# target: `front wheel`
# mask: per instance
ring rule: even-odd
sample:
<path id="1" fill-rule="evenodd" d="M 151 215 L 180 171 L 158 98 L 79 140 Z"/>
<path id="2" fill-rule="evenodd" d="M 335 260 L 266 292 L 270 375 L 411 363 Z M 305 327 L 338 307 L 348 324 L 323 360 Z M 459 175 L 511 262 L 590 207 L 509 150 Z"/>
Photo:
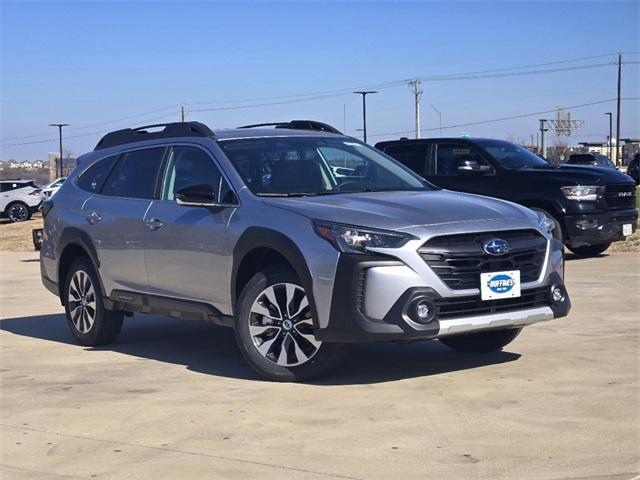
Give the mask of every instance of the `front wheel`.
<path id="1" fill-rule="evenodd" d="M 337 365 L 342 358 L 346 347 L 341 344 L 321 342 L 314 337 L 312 311 L 307 293 L 294 273 L 285 268 L 275 267 L 256 274 L 243 289 L 239 298 L 235 326 L 236 341 L 245 360 L 260 374 L 272 380 L 287 382 L 308 380 L 323 375 Z"/>
<path id="2" fill-rule="evenodd" d="M 487 353 L 499 350 L 514 340 L 522 330 L 520 327 L 513 329 L 506 329 L 450 336 L 439 338 L 440 342 L 457 351 L 468 353 Z"/>
<path id="3" fill-rule="evenodd" d="M 568 247 L 571 252 L 578 256 L 583 257 L 589 257 L 596 256 L 602 253 L 607 250 L 611 246 L 611 242 L 608 243 L 582 246 L 580 247 Z"/>
<path id="4" fill-rule="evenodd" d="M 64 302 L 68 325 L 73 335 L 82 346 L 94 346 L 105 345 L 113 342 L 120 332 L 123 320 L 123 313 L 118 311 L 111 311 L 104 308 L 102 291 L 96 274 L 90 261 L 84 257 L 80 257 L 72 264 L 67 275 L 64 292 Z"/>
<path id="5" fill-rule="evenodd" d="M 26 204 L 21 202 L 17 202 L 10 205 L 6 211 L 6 215 L 10 221 L 14 223 L 21 222 L 28 220 L 31 216 L 29 209 Z"/>

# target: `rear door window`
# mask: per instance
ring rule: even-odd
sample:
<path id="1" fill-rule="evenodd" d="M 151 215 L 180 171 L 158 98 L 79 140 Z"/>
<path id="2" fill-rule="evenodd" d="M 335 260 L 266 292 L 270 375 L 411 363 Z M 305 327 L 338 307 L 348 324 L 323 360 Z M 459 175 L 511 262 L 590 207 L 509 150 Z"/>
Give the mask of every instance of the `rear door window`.
<path id="1" fill-rule="evenodd" d="M 384 150 L 386 154 L 391 156 L 410 169 L 419 175 L 424 176 L 426 175 L 426 159 L 429 146 L 425 144 L 420 145 L 391 145 Z"/>
<path id="2" fill-rule="evenodd" d="M 102 159 L 92 165 L 79 176 L 76 183 L 79 188 L 90 193 L 97 193 L 100 189 L 105 179 L 118 157 L 117 155 Z"/>
<path id="3" fill-rule="evenodd" d="M 150 199 L 154 198 L 156 185 L 165 150 L 164 146 L 128 152 L 123 154 L 109 175 L 102 189 L 101 193 L 108 196 L 145 199 Z"/>

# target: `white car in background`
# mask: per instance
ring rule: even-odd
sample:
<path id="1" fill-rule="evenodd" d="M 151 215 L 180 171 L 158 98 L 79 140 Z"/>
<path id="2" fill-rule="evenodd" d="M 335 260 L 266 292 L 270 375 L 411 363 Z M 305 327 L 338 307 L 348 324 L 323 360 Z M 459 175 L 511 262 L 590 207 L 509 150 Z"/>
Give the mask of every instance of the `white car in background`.
<path id="1" fill-rule="evenodd" d="M 12 222 L 20 222 L 28 220 L 33 213 L 37 211 L 44 198 L 41 188 L 32 181 L 28 180 L 0 180 L 0 218 L 7 218 Z"/>
<path id="2" fill-rule="evenodd" d="M 62 185 L 66 179 L 66 177 L 61 177 L 51 182 L 43 187 L 42 188 L 45 198 L 51 198 L 58 190 Z"/>

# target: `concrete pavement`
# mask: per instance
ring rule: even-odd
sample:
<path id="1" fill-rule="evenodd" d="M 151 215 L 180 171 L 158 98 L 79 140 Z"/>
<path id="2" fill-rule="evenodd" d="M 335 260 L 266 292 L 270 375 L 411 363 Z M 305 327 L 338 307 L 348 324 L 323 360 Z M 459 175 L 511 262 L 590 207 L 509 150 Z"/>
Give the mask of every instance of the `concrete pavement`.
<path id="1" fill-rule="evenodd" d="M 87 349 L 73 343 L 58 300 L 40 285 L 38 257 L 31 253 L 0 253 L 1 479 L 97 478 L 104 479 L 220 478 L 303 479 L 342 478 L 375 479 L 477 478 L 484 479 L 633 479 L 640 470 L 640 299 L 640 259 L 633 252 L 567 262 L 568 287 L 575 307 L 568 318 L 528 327 L 504 352 L 481 356 L 455 354 L 437 342 L 354 346 L 341 371 L 310 385 L 269 383 L 258 378 L 243 361 L 234 344 L 231 331 L 203 323 L 142 315 L 127 319 L 118 342 L 109 348 Z"/>

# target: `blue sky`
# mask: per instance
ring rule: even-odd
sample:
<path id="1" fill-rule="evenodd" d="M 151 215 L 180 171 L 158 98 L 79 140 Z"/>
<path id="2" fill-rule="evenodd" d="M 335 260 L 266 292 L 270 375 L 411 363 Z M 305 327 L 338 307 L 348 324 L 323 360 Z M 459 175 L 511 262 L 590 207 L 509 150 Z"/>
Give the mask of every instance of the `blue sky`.
<path id="1" fill-rule="evenodd" d="M 46 125 L 53 122 L 71 123 L 65 145 L 78 154 L 93 148 L 102 133 L 110 129 L 178 119 L 180 104 L 186 104 L 189 119 L 200 120 L 215 128 L 298 118 L 325 120 L 352 135 L 361 135 L 361 105 L 358 96 L 348 94 L 291 103 L 292 95 L 341 90 L 423 76 L 460 73 L 545 63 L 623 51 L 626 61 L 640 62 L 638 28 L 639 2 L 325 2 L 54 2 L 2 2 L 2 114 L 0 159 L 37 159 L 57 150 L 56 131 Z M 423 82 L 422 128 L 437 128 L 440 120 L 430 105 L 434 104 L 443 114 L 444 126 L 518 115 L 615 98 L 615 65 L 606 65 L 587 69 L 532 75 Z M 411 89 L 400 82 L 368 98 L 368 128 L 371 142 L 399 136 L 385 133 L 413 130 L 413 109 Z M 472 135 L 505 138 L 535 135 L 538 115 L 526 118 L 447 129 L 442 134 L 454 136 L 468 130 Z M 569 141 L 603 140 L 609 128 L 605 111 L 616 111 L 614 102 L 573 110 L 572 117 L 587 122 Z M 640 137 L 639 101 L 623 101 L 622 137 Z M 623 96 L 640 98 L 640 63 L 624 65 Z M 612 56 L 525 70 L 550 69 L 612 62 Z M 423 132 L 423 136 L 439 135 L 437 131 Z"/>

